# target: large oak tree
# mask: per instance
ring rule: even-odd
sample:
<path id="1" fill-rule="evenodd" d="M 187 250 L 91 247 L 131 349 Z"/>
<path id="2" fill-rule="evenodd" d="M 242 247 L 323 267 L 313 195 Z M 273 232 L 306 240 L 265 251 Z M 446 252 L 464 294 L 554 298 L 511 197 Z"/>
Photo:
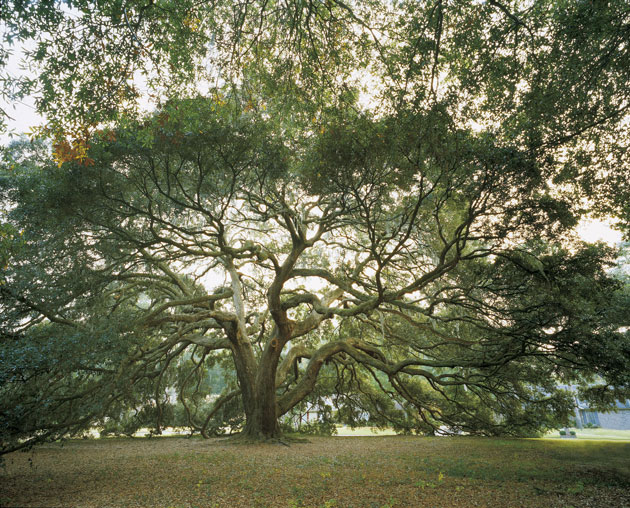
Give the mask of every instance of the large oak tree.
<path id="1" fill-rule="evenodd" d="M 551 425 L 571 407 L 556 383 L 591 379 L 595 375 L 617 389 L 627 384 L 629 345 L 616 295 L 619 284 L 605 273 L 615 253 L 580 243 L 572 232 L 581 214 L 591 211 L 623 215 L 627 141 L 629 8 L 622 2 L 540 2 L 525 6 L 517 2 L 329 2 L 190 3 L 175 8 L 169 2 L 74 4 L 83 14 L 38 10 L 38 4 L 16 5 L 15 12 L 35 23 L 25 37 L 54 29 L 83 30 L 84 37 L 57 39 L 32 56 L 42 62 L 40 104 L 55 136 L 54 159 L 18 146 L 6 150 L 2 184 L 4 203 L 11 203 L 9 224 L 23 233 L 24 242 L 2 274 L 2 405 L 4 450 L 81 429 L 120 409 L 152 401 L 160 410 L 165 390 L 178 389 L 192 428 L 204 433 L 222 405 L 240 398 L 245 416 L 244 434 L 254 438 L 279 436 L 278 418 L 312 394 L 324 369 L 342 379 L 345 372 L 372 384 L 364 390 L 374 412 L 391 414 L 373 388 L 399 402 L 423 432 L 442 428 L 488 433 L 515 433 Z M 231 367 L 236 379 L 207 411 L 199 413 L 186 400 L 217 360 Z M 140 116 L 131 110 L 136 69 L 144 70 L 156 96 L 156 110 Z M 604 399 L 617 391 L 606 388 L 594 393 Z"/>

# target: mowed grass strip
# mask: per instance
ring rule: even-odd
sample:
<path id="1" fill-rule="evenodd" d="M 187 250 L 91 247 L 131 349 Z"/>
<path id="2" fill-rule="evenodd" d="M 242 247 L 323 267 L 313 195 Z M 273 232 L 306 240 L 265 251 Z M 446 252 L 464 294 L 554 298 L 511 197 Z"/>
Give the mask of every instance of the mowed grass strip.
<path id="1" fill-rule="evenodd" d="M 218 439 L 210 440 L 175 438 L 85 440 L 43 446 L 29 452 L 9 454 L 0 473 L 0 506 L 81 507 L 339 507 L 391 508 L 400 507 L 630 507 L 630 443 L 468 438 L 432 438 L 393 436 L 389 437 L 310 437 L 308 443 L 244 445 Z"/>

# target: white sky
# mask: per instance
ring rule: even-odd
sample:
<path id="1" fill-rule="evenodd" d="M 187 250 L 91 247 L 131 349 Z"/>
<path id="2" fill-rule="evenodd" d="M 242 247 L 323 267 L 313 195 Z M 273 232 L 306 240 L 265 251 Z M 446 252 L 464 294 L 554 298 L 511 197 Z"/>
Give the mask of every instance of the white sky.
<path id="1" fill-rule="evenodd" d="M 14 130 L 16 134 L 25 133 L 35 126 L 43 123 L 42 117 L 38 115 L 35 106 L 34 100 L 29 97 L 20 102 L 14 103 L 9 103 L 5 101 L 0 96 L 0 108 L 11 117 L 8 121 L 8 131 Z M 22 65 L 21 61 L 23 53 L 25 47 L 29 47 L 33 44 L 25 43 L 18 43 L 8 48 L 12 53 L 9 58 L 6 67 L 2 70 L 14 76 L 23 76 L 28 74 Z M 0 143 L 5 144 L 10 141 L 9 133 L 0 131 Z M 0 32 L 4 29 L 0 26 Z"/>
<path id="2" fill-rule="evenodd" d="M 37 113 L 32 100 L 27 99 L 22 102 L 8 104 L 0 99 L 0 107 L 12 118 L 8 120 L 9 130 L 14 130 L 16 134 L 25 133 L 30 131 L 32 127 L 42 124 L 43 120 Z M 12 140 L 7 132 L 0 132 L 0 143 L 5 144 Z"/>
<path id="3" fill-rule="evenodd" d="M 622 241 L 622 236 L 621 232 L 613 229 L 612 228 L 610 223 L 599 220 L 591 219 L 583 219 L 577 227 L 577 232 L 584 241 L 592 243 L 602 241 L 612 246 L 614 246 Z"/>

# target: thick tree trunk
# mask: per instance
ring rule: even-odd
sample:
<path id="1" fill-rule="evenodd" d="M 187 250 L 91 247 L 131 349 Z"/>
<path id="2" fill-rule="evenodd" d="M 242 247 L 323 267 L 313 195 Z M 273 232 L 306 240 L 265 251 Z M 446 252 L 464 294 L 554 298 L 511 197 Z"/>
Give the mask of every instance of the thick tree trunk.
<path id="1" fill-rule="evenodd" d="M 275 369 L 269 369 L 269 365 L 259 365 L 256 373 L 251 362 L 244 361 L 242 352 L 233 347 L 233 356 L 236 368 L 246 420 L 245 426 L 242 433 L 243 437 L 254 440 L 264 440 L 278 437 L 280 433 L 278 422 L 275 379 Z"/>
<path id="2" fill-rule="evenodd" d="M 275 414 L 271 415 L 268 409 L 258 404 L 249 414 L 245 425 L 241 434 L 244 438 L 255 440 L 266 440 L 280 437 L 281 433 L 277 418 Z"/>
<path id="3" fill-rule="evenodd" d="M 242 433 L 242 436 L 248 439 L 259 440 L 264 440 L 276 438 L 281 435 L 278 419 L 275 389 L 276 391 L 275 382 L 262 382 L 257 385 L 254 390 L 254 397 L 250 400 L 243 400 L 246 410 L 246 423 Z"/>
<path id="4" fill-rule="evenodd" d="M 242 436 L 248 439 L 257 440 L 265 440 L 279 437 L 281 433 L 278 421 L 278 407 L 276 397 L 275 368 L 277 363 L 270 365 L 264 361 L 258 366 L 256 375 L 254 375 L 251 363 L 244 360 L 242 355 L 233 347 L 233 356 L 236 368 L 246 420 Z"/>
<path id="5" fill-rule="evenodd" d="M 278 340 L 271 340 L 259 363 L 255 379 L 255 383 L 252 390 L 254 395 L 249 401 L 244 400 L 246 408 L 246 424 L 243 431 L 244 437 L 254 439 L 271 439 L 279 437 L 281 433 L 278 421 L 278 407 L 276 397 L 276 374 L 280 352 L 276 351 Z"/>

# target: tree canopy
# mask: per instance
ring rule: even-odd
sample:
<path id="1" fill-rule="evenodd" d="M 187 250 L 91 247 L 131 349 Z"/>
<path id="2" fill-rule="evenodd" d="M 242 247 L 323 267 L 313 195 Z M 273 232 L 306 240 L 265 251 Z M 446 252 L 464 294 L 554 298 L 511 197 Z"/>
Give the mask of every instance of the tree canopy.
<path id="1" fill-rule="evenodd" d="M 315 393 L 334 393 L 341 413 L 363 408 L 382 423 L 420 432 L 453 431 L 490 434 L 522 434 L 555 425 L 567 417 L 573 403 L 558 383 L 600 380 L 588 395 L 603 401 L 620 395 L 628 384 L 630 350 L 622 282 L 608 271 L 617 255 L 612 249 L 580 243 L 573 230 L 583 213 L 613 214 L 628 225 L 626 190 L 630 67 L 628 41 L 630 9 L 625 2 L 387 2 L 71 2 L 68 6 L 10 3 L 14 15 L 3 18 L 9 34 L 41 41 L 30 58 L 41 65 L 39 81 L 21 82 L 22 90 L 38 90 L 54 148 L 51 156 L 39 142 L 14 144 L 5 149 L 1 185 L 3 203 L 10 204 L 5 226 L 24 233 L 2 272 L 1 385 L 2 438 L 5 451 L 80 430 L 131 410 L 149 406 L 159 429 L 171 394 L 176 392 L 189 427 L 205 435 L 220 430 L 225 407 L 244 415 L 243 434 L 254 438 L 279 436 L 278 419 Z M 142 114 L 134 104 L 140 82 L 153 93 L 155 108 Z M 226 378 L 212 405 L 207 373 L 219 365 Z"/>

